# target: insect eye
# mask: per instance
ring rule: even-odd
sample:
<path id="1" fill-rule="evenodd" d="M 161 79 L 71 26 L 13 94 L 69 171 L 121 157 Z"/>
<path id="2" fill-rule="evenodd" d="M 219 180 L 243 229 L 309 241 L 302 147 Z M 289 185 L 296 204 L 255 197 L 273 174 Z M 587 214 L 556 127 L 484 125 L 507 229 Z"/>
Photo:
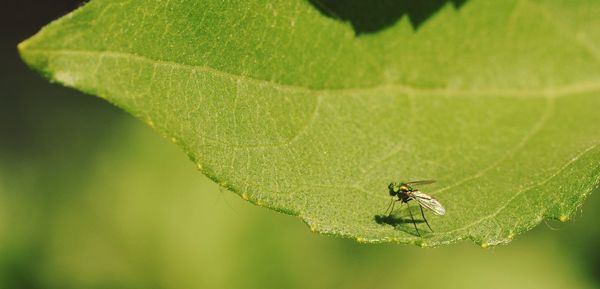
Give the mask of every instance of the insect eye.
<path id="1" fill-rule="evenodd" d="M 389 189 L 389 193 L 391 196 L 395 196 L 398 192 L 399 189 L 397 185 L 393 183 L 390 183 L 388 187 Z"/>

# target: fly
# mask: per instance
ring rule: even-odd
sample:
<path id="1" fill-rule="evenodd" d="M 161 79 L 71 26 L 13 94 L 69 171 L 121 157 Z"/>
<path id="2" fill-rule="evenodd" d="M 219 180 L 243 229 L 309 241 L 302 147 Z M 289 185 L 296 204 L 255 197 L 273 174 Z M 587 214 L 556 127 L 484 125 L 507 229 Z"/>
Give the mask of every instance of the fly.
<path id="1" fill-rule="evenodd" d="M 432 180 L 424 180 L 422 181 L 416 181 L 404 183 L 393 182 L 388 185 L 389 193 L 392 199 L 385 212 L 389 211 L 388 217 L 393 213 L 395 203 L 399 201 L 403 204 L 406 203 L 409 208 L 409 212 L 415 228 L 420 237 L 420 234 L 415 221 L 408 202 L 415 199 L 419 205 L 423 219 L 431 231 L 434 232 L 425 217 L 423 208 L 427 208 L 437 215 L 441 216 L 445 214 L 445 208 L 434 198 L 424 193 L 423 193 L 412 186 L 430 184 L 436 181 Z M 397 199 L 393 198 L 397 196 Z"/>

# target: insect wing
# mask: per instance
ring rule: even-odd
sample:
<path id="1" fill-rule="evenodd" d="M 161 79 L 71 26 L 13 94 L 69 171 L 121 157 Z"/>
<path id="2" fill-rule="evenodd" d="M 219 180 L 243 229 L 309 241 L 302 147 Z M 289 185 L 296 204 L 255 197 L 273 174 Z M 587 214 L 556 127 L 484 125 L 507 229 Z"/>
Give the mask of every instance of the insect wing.
<path id="1" fill-rule="evenodd" d="M 419 180 L 421 181 L 417 181 L 407 182 L 406 184 L 411 186 L 416 185 L 414 186 L 430 184 L 436 182 L 435 180 Z"/>
<path id="2" fill-rule="evenodd" d="M 444 215 L 445 213 L 445 208 L 434 198 L 430 196 L 419 191 L 413 191 L 412 193 L 411 191 L 411 196 L 422 206 L 434 212 L 435 214 L 440 215 Z"/>

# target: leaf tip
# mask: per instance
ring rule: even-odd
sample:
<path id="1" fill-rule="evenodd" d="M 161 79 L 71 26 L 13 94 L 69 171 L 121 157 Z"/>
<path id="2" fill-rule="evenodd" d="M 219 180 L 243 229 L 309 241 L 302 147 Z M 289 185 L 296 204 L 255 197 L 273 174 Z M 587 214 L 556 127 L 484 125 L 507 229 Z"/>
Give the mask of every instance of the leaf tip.
<path id="1" fill-rule="evenodd" d="M 24 41 L 23 41 L 18 44 L 17 45 L 17 49 L 19 53 L 21 53 L 27 49 L 28 43 L 30 41 L 26 40 Z"/>
<path id="2" fill-rule="evenodd" d="M 21 42 L 17 46 L 17 51 L 20 57 L 27 66 L 34 70 L 38 72 L 50 80 L 50 74 L 47 70 L 48 63 L 48 59 L 43 55 L 39 53 L 35 53 L 31 47 L 32 40 L 35 36 Z"/>

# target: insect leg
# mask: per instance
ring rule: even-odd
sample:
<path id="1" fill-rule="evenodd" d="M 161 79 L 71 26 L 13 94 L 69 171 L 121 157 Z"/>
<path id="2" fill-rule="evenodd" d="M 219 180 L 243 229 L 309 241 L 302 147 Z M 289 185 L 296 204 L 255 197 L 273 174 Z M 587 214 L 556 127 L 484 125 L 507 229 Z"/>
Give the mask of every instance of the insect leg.
<path id="1" fill-rule="evenodd" d="M 391 216 L 394 209 L 395 203 L 398 201 L 393 199 L 392 198 L 391 204 L 392 202 L 391 207 L 391 209 L 388 215 L 389 218 Z"/>
<path id="2" fill-rule="evenodd" d="M 420 205 L 419 205 L 421 212 L 423 218 L 430 230 L 433 232 L 433 231 L 428 222 L 424 214 L 424 211 L 422 206 Z"/>
<path id="3" fill-rule="evenodd" d="M 394 201 L 393 197 L 391 200 L 391 201 L 388 206 L 384 212 L 384 215 L 387 214 L 388 211 L 392 205 L 392 204 Z"/>
<path id="4" fill-rule="evenodd" d="M 421 236 L 416 224 L 415 220 L 412 213 L 410 209 L 410 205 L 407 203 L 408 210 L 410 214 L 414 227 L 418 235 Z"/>

